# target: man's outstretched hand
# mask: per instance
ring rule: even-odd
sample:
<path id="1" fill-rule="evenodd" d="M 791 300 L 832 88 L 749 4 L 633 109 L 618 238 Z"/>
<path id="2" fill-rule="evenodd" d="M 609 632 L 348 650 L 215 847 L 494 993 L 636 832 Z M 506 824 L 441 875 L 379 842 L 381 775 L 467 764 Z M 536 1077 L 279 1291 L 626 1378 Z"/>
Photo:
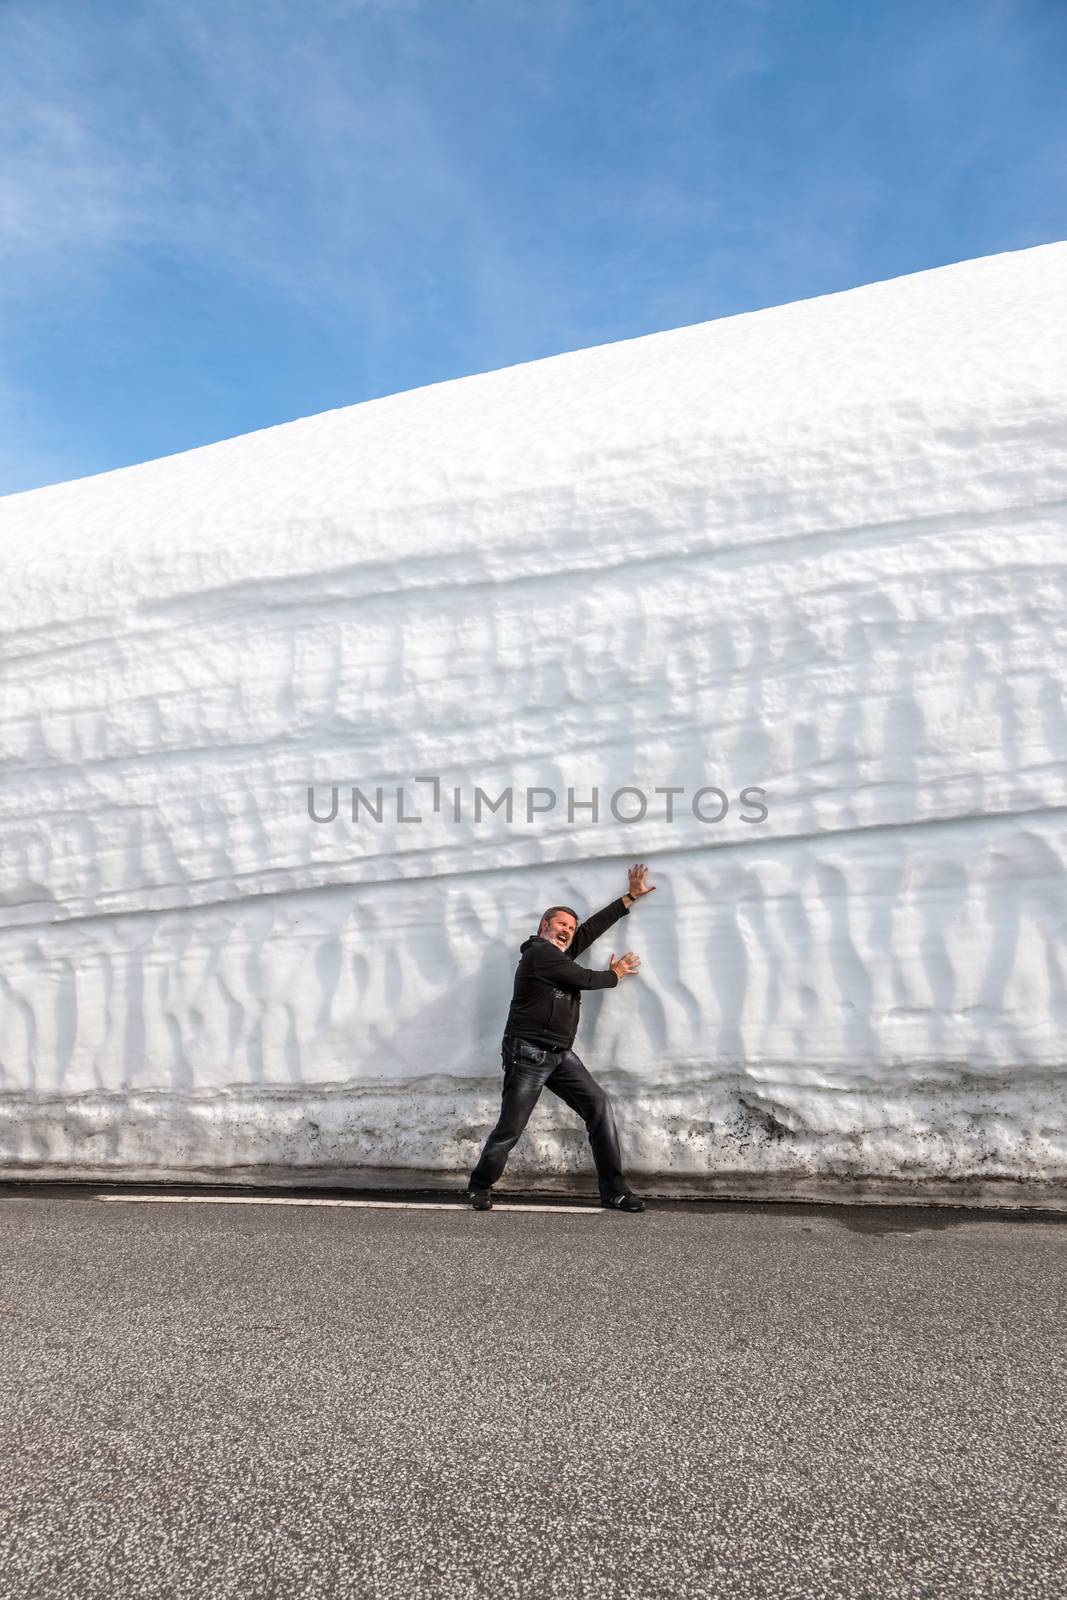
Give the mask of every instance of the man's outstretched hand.
<path id="1" fill-rule="evenodd" d="M 638 864 L 628 869 L 629 886 L 627 893 L 623 898 L 627 905 L 637 899 L 654 891 L 655 886 L 647 884 L 646 879 L 648 868 L 643 864 Z M 640 968 L 640 958 L 633 952 L 627 952 L 617 960 L 613 952 L 610 962 L 610 966 L 620 980 L 627 975 L 636 974 Z"/>
<path id="2" fill-rule="evenodd" d="M 646 879 L 648 868 L 643 864 L 638 864 L 628 869 L 629 884 L 626 898 L 633 901 L 647 894 L 655 891 L 655 886 L 647 884 Z"/>
<path id="3" fill-rule="evenodd" d="M 636 974 L 640 967 L 640 958 L 633 952 L 628 952 L 617 959 L 613 952 L 610 961 L 610 966 L 620 980 L 627 975 Z"/>

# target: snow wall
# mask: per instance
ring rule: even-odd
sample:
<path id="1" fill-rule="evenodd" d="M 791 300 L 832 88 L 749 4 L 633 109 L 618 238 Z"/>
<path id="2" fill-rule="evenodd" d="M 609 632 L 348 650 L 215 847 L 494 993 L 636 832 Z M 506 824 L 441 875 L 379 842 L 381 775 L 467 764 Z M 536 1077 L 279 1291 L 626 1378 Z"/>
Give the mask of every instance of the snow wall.
<path id="1" fill-rule="evenodd" d="M 500 1039 L 519 944 L 553 901 L 591 912 L 625 890 L 627 864 L 643 860 L 657 889 L 583 959 L 637 949 L 643 974 L 585 1000 L 577 1050 L 613 1096 L 631 1179 L 648 1193 L 999 1197 L 1061 1204 L 1067 1178 L 1067 621 L 1066 246 L 1058 243 L 405 393 L 121 471 L 5 499 L 2 514 L 2 1162 L 5 1175 L 416 1185 L 465 1178 L 500 1106 Z M 584 1128 L 546 1093 L 503 1183 L 595 1192 Z"/>

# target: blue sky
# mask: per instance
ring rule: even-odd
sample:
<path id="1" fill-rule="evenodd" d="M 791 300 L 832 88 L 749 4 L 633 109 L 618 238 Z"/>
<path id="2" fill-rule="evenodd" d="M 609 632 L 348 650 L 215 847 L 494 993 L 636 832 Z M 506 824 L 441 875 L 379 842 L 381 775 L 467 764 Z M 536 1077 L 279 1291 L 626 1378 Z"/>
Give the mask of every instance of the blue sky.
<path id="1" fill-rule="evenodd" d="M 1059 0 L 360 0 L 0 0 L 0 91 L 5 109 L 5 159 L 0 177 L 0 494 L 95 473 L 387 393 L 1067 236 L 1067 2 Z"/>

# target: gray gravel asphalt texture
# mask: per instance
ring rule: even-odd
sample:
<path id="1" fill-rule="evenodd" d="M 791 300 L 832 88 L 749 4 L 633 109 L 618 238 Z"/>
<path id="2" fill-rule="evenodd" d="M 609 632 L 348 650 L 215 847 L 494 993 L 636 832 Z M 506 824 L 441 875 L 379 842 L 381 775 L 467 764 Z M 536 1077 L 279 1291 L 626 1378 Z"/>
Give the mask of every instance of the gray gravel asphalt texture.
<path id="1" fill-rule="evenodd" d="M 646 1213 L 377 1209 L 104 1203 L 87 1192 L 22 1191 L 0 1194 L 2 1340 L 0 1593 L 5 1597 L 398 1597 L 434 1600 L 657 1600 L 661 1597 L 872 1597 L 1063 1597 L 1067 1592 L 1064 1460 L 1064 1219 L 925 1208 L 652 1203 Z"/>

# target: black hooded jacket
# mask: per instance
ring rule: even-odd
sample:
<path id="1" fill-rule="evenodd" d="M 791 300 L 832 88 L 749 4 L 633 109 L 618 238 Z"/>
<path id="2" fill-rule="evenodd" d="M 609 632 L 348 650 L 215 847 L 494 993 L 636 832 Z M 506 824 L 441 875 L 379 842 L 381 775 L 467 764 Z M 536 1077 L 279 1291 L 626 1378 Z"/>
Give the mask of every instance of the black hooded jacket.
<path id="1" fill-rule="evenodd" d="M 615 987 L 620 980 L 610 967 L 597 971 L 581 965 L 574 959 L 629 910 L 621 897 L 578 925 L 567 952 L 537 934 L 524 940 L 514 982 L 513 996 L 504 1034 L 514 1034 L 554 1050 L 571 1049 L 578 1029 L 581 991 Z"/>

